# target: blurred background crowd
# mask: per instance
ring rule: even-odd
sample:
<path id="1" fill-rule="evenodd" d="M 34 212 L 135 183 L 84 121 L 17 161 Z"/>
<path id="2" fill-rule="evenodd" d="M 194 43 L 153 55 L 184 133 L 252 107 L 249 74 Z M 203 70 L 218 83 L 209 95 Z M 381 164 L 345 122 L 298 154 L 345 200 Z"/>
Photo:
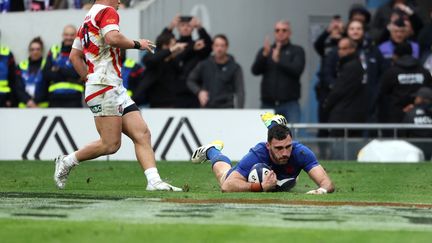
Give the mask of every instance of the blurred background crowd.
<path id="1" fill-rule="evenodd" d="M 318 105 L 318 122 L 323 123 L 401 123 L 432 124 L 432 10 L 420 9 L 413 0 L 390 0 L 372 12 L 364 6 L 356 4 L 349 9 L 348 19 L 344 20 L 339 13 L 335 14 L 324 31 L 314 41 L 315 50 L 321 61 L 316 68 L 317 80 L 314 90 Z M 260 93 L 261 108 L 273 109 L 294 123 L 301 121 L 301 109 L 299 101 L 301 94 L 301 78 L 307 62 L 303 43 L 292 43 L 292 19 L 280 20 L 274 23 L 273 36 L 265 38 L 261 48 L 253 51 L 257 53 L 251 67 L 242 67 L 229 51 L 230 41 L 227 35 L 208 32 L 198 17 L 176 14 L 156 38 L 157 49 L 155 53 L 144 53 L 139 60 L 129 59 L 124 51 L 122 56 L 124 85 L 135 102 L 142 108 L 245 108 L 245 90 L 244 71 L 261 77 Z M 11 49 L 3 41 L 0 50 L 0 107 L 18 107 L 22 108 L 45 107 L 83 107 L 83 85 L 68 58 L 77 29 L 74 25 L 66 25 L 57 45 L 46 47 L 42 35 L 31 40 L 27 47 L 29 57 L 24 60 L 15 60 Z M 18 11 L 40 11 L 70 8 L 90 8 L 93 1 L 66 0 L 18 1 L 0 0 L 0 8 L 3 13 Z M 320 130 L 319 136 L 343 136 L 339 130 Z M 122 8 L 133 7 L 138 1 L 122 1 Z M 351 131 L 350 136 L 364 136 L 363 131 Z M 417 135 L 432 136 L 422 133 Z"/>

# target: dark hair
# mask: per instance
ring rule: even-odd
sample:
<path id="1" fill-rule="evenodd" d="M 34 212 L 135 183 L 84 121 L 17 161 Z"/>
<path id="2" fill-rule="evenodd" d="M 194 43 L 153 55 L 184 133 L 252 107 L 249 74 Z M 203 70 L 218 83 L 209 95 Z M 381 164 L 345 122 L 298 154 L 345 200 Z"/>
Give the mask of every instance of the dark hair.
<path id="1" fill-rule="evenodd" d="M 354 49 L 357 49 L 358 45 L 358 43 L 354 40 L 348 37 L 343 37 L 338 41 L 341 42 L 343 40 L 348 40 L 350 47 Z"/>
<path id="2" fill-rule="evenodd" d="M 41 37 L 38 36 L 38 37 L 33 38 L 30 42 L 28 47 L 30 50 L 31 45 L 34 43 L 36 43 L 40 45 L 43 52 L 44 48 L 44 45 L 42 40 Z"/>
<path id="3" fill-rule="evenodd" d="M 160 48 L 161 50 L 163 45 L 169 45 L 171 40 L 176 38 L 175 37 L 171 32 L 163 32 L 157 37 L 156 42 L 156 48 L 160 50 Z"/>
<path id="4" fill-rule="evenodd" d="M 350 21 L 355 14 L 360 14 L 364 16 L 365 18 L 365 24 L 369 24 L 371 17 L 371 15 L 369 11 L 363 5 L 355 4 L 353 4 L 349 12 L 349 19 Z"/>
<path id="5" fill-rule="evenodd" d="M 268 134 L 267 141 L 269 142 L 273 139 L 279 140 L 283 140 L 287 138 L 288 134 L 291 138 L 292 136 L 291 130 L 287 127 L 288 126 L 278 124 L 273 126 L 269 129 L 268 130 Z"/>
<path id="6" fill-rule="evenodd" d="M 413 51 L 412 52 L 412 47 L 410 43 L 406 41 L 404 42 L 397 44 L 394 50 L 393 54 L 399 57 L 401 57 L 407 55 L 411 56 Z"/>
<path id="7" fill-rule="evenodd" d="M 225 36 L 227 35 L 222 34 L 218 34 L 214 36 L 213 41 L 213 42 L 218 38 L 223 39 L 225 42 L 227 46 L 229 46 L 229 42 L 227 37 Z"/>

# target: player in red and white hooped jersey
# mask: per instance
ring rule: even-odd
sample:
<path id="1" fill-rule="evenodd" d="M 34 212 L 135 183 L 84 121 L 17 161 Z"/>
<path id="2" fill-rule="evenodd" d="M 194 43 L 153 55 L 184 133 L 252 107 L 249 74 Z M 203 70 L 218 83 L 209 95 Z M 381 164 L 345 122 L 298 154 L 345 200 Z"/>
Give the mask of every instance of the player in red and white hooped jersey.
<path id="1" fill-rule="evenodd" d="M 70 55 L 71 62 L 83 81 L 86 82 L 85 100 L 94 115 L 96 127 L 101 139 L 89 144 L 75 152 L 65 156 L 61 155 L 56 160 L 54 179 L 58 188 L 63 189 L 71 169 L 81 161 L 91 160 L 103 155 L 113 154 L 120 148 L 122 132 L 134 141 L 137 159 L 141 165 L 148 182 L 146 189 L 151 190 L 182 191 L 183 190 L 162 181 L 156 167 L 154 152 L 151 146 L 150 132 L 138 108 L 128 95 L 122 84 L 121 73 L 120 49 L 139 49 L 153 51 L 156 45 L 145 39 L 135 40 L 129 39 L 119 32 L 119 16 L 117 12 L 121 0 L 97 0 L 86 16 L 73 45 Z"/>
<path id="2" fill-rule="evenodd" d="M 83 24 L 80 28 L 74 43 L 73 48 L 83 51 L 88 67 L 87 84 L 102 84 L 114 86 L 120 86 L 122 83 L 121 73 L 120 72 L 122 63 L 120 59 L 120 49 L 107 44 L 103 38 L 109 31 L 119 31 L 119 16 L 114 8 L 100 4 L 95 4 L 90 10 L 86 16 Z"/>

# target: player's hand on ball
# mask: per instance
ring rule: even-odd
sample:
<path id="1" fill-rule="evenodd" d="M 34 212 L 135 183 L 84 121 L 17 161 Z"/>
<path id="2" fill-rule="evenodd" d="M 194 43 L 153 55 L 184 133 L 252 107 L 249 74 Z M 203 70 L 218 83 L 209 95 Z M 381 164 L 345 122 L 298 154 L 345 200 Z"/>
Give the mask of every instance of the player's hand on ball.
<path id="1" fill-rule="evenodd" d="M 277 180 L 276 175 L 272 169 L 268 174 L 264 177 L 262 182 L 261 185 L 263 189 L 263 191 L 268 192 L 266 191 L 271 191 L 275 188 L 277 184 Z"/>
<path id="2" fill-rule="evenodd" d="M 317 188 L 319 189 L 312 190 L 307 192 L 306 194 L 315 195 L 327 194 L 327 190 L 323 188 Z"/>

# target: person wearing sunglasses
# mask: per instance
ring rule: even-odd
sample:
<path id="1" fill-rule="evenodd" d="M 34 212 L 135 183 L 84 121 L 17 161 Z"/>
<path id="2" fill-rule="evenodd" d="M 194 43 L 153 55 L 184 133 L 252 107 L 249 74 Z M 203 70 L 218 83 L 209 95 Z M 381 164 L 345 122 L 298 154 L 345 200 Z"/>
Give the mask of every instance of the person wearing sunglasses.
<path id="1" fill-rule="evenodd" d="M 302 47 L 291 43 L 291 26 L 289 22 L 285 20 L 279 20 L 274 27 L 274 42 L 272 45 L 269 37 L 265 38 L 264 45 L 258 52 L 255 60 L 252 66 L 252 73 L 255 75 L 262 75 L 261 88 L 261 99 L 262 103 L 261 108 L 266 109 L 274 109 L 276 113 L 280 114 L 287 118 L 288 122 L 295 123 L 300 121 L 300 106 L 298 101 L 301 93 L 301 88 L 300 79 L 305 67 L 305 53 Z"/>

